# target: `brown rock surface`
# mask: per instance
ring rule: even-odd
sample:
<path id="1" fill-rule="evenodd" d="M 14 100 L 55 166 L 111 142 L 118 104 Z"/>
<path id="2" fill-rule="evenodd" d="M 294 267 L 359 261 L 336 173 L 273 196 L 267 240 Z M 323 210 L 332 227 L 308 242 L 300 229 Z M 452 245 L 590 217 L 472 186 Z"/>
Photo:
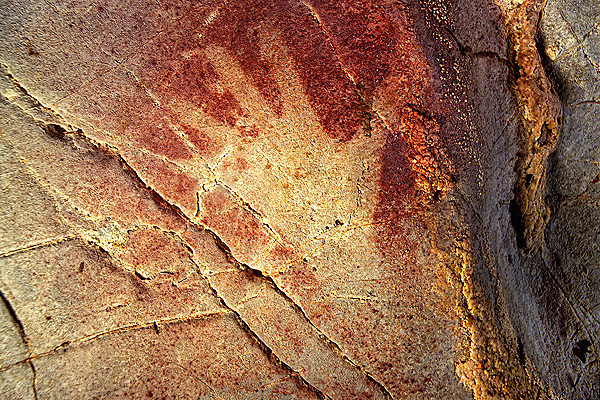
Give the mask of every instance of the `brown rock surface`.
<path id="1" fill-rule="evenodd" d="M 533 42 L 540 2 L 495 4 L 490 0 L 367 1 L 361 2 L 262 0 L 188 2 L 176 0 L 118 2 L 110 0 L 31 1 L 11 0 L 0 4 L 0 216 L 0 355 L 1 395 L 8 398 L 379 399 L 430 399 L 545 398 L 550 397 L 513 326 L 514 293 L 505 293 L 510 284 L 505 261 L 518 256 L 517 239 L 535 252 L 547 219 L 544 197 L 546 160 L 552 146 L 538 143 L 541 133 L 557 135 L 552 93 Z M 510 208 L 515 193 L 517 209 L 517 232 L 512 228 Z M 522 188 L 532 170 L 536 173 L 533 187 Z M 512 67 L 516 64 L 524 71 L 521 82 Z M 511 35 L 517 19 L 524 29 Z"/>

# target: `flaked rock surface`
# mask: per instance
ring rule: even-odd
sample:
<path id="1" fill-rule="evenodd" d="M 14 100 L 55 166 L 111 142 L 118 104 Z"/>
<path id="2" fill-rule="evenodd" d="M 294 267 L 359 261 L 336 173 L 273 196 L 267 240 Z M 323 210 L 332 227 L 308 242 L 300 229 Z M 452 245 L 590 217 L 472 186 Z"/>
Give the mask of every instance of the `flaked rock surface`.
<path id="1" fill-rule="evenodd" d="M 584 398 L 597 392 L 595 285 L 576 280 L 579 266 L 594 280 L 593 250 L 596 230 L 574 218 L 595 203 L 571 198 L 583 185 L 590 194 L 598 179 L 585 162 L 593 163 L 593 140 L 568 133 L 582 120 L 578 110 L 593 113 L 593 84 L 585 84 L 581 97 L 560 60 L 581 51 L 593 67 L 593 26 L 569 42 L 552 19 L 559 16 L 578 28 L 593 10 L 570 21 L 561 5 L 534 1 L 444 0 L 347 2 L 274 0 L 206 1 L 10 1 L 0 3 L 0 395 L 9 398 L 372 399 L 505 399 Z M 559 139 L 560 110 L 549 65 L 563 76 L 558 92 L 565 107 L 563 138 Z M 557 329 L 550 320 L 561 311 L 560 339 L 548 339 Z"/>

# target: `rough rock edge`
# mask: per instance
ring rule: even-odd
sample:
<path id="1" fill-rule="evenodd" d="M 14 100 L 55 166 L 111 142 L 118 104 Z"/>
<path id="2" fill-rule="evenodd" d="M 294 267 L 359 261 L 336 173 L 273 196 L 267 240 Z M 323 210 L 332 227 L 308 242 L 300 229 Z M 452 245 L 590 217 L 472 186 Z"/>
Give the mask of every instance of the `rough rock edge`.
<path id="1" fill-rule="evenodd" d="M 559 134 L 559 126 L 562 113 L 562 104 L 553 90 L 552 85 L 545 72 L 537 47 L 538 23 L 546 0 L 514 0 L 510 2 L 501 2 L 500 7 L 502 12 L 509 45 L 508 54 L 512 67 L 511 86 L 521 112 L 518 135 L 519 147 L 515 169 L 516 177 L 511 213 L 519 247 L 527 253 L 542 249 L 544 230 L 550 216 L 550 210 L 545 202 L 546 176 L 549 155 L 555 148 Z"/>
<path id="2" fill-rule="evenodd" d="M 540 250 L 543 245 L 543 234 L 550 215 L 549 209 L 545 202 L 547 159 L 557 144 L 562 108 L 542 65 L 536 42 L 538 23 L 546 0 L 493 0 L 501 11 L 508 44 L 508 52 L 506 61 L 499 56 L 499 61 L 507 64 L 510 69 L 510 85 L 518 106 L 518 151 L 516 155 L 514 197 L 510 209 L 519 248 L 526 253 Z M 557 398 L 546 383 L 541 380 L 531 360 L 527 358 L 508 318 L 505 300 L 500 286 L 496 308 L 489 303 L 484 289 L 475 277 L 475 250 L 468 244 L 470 232 L 466 237 L 456 241 L 451 252 L 438 255 L 450 267 L 449 276 L 461 289 L 463 301 L 458 305 L 457 311 L 469 335 L 467 353 L 456 365 L 456 372 L 463 384 L 469 389 L 476 400 L 501 399 L 525 399 L 548 400 Z M 459 208 L 460 220 L 469 220 Z M 456 232 L 462 232 L 459 226 L 453 226 Z M 492 268 L 489 260 L 484 263 Z"/>
<path id="3" fill-rule="evenodd" d="M 214 232 L 203 225 L 193 221 L 175 204 L 170 202 L 152 186 L 146 183 L 134 168 L 123 158 L 118 147 L 92 138 L 81 129 L 72 125 L 57 111 L 44 105 L 29 93 L 12 75 L 7 65 L 0 62 L 0 72 L 28 99 L 39 114 L 33 115 L 31 110 L 22 109 L 18 104 L 10 103 L 20 108 L 22 112 L 34 121 L 51 136 L 63 138 L 76 134 L 96 150 L 105 152 L 108 156 L 116 159 L 130 178 L 151 193 L 156 201 L 171 211 L 186 223 L 205 231 L 214 239 L 217 246 L 231 263 L 241 269 L 250 271 L 259 276 L 287 301 L 316 332 L 318 337 L 338 354 L 342 362 L 346 362 L 358 371 L 387 399 L 393 398 L 385 386 L 364 369 L 345 355 L 340 346 L 321 331 L 308 317 L 300 306 L 268 276 L 239 262 L 233 255 L 228 245 Z M 225 310 L 209 313 L 154 321 L 147 323 L 119 326 L 106 331 L 96 332 L 81 338 L 65 342 L 47 352 L 36 354 L 30 349 L 28 357 L 8 366 L 30 363 L 33 373 L 33 390 L 36 395 L 36 371 L 32 361 L 65 348 L 72 344 L 92 341 L 100 337 L 130 330 L 147 329 L 154 329 L 158 331 L 159 325 L 171 324 L 210 318 L 216 315 L 231 313 L 243 331 L 248 334 L 274 364 L 287 371 L 296 379 L 298 384 L 304 387 L 320 399 L 332 400 L 323 390 L 309 382 L 300 371 L 296 371 L 290 366 L 272 349 L 268 346 L 258 333 L 253 330 L 236 310 L 230 306 L 213 286 L 208 276 L 203 274 L 193 257 L 194 251 L 185 240 L 177 232 L 169 231 L 153 226 L 163 232 L 175 234 L 179 239 L 190 255 L 190 259 L 195 265 L 197 271 L 207 284 L 211 292 Z M 31 249 L 80 237 L 99 251 L 105 253 L 112 262 L 119 264 L 123 263 L 115 257 L 110 241 L 104 242 L 84 232 L 80 235 L 72 235 L 56 240 L 51 240 L 25 248 L 0 254 L 3 257 Z M 238 198 L 239 203 L 269 229 L 272 234 L 277 235 L 269 225 L 263 222 L 262 215 L 234 191 L 219 181 L 214 181 Z M 24 335 L 26 331 L 7 300 L 8 309 Z M 25 343 L 30 347 L 28 338 L 23 336 Z M 54 192 L 59 192 L 54 188 L 50 188 Z M 1 301 L 5 299 L 1 292 Z"/>
<path id="4" fill-rule="evenodd" d="M 468 331 L 470 344 L 466 358 L 457 363 L 456 371 L 461 381 L 472 393 L 475 400 L 527 399 L 548 400 L 555 398 L 547 387 L 539 378 L 531 361 L 524 356 L 520 357 L 519 343 L 509 328 L 499 329 L 491 304 L 487 301 L 485 290 L 474 277 L 474 261 L 468 245 L 458 242 L 454 250 L 454 278 L 460 282 L 464 303 L 459 305 L 458 310 L 463 326 Z M 495 316 L 503 321 L 504 315 L 500 312 Z"/>
<path id="5" fill-rule="evenodd" d="M 526 356 L 522 356 L 518 341 L 507 318 L 502 292 L 498 300 L 499 308 L 495 308 L 488 300 L 485 289 L 476 278 L 477 263 L 475 251 L 471 245 L 471 233 L 466 227 L 469 212 L 451 205 L 452 213 L 447 209 L 437 209 L 437 214 L 446 216 L 433 223 L 430 235 L 434 247 L 432 250 L 439 260 L 445 271 L 449 285 L 458 291 L 455 306 L 455 311 L 467 336 L 464 352 L 456 358 L 455 372 L 460 381 L 476 400 L 518 400 L 549 400 L 555 398 L 544 383 L 540 380 L 534 366 Z M 450 236 L 455 238 L 447 248 L 443 242 L 434 242 L 441 232 L 448 232 Z M 458 193 L 454 193 L 449 196 L 459 195 L 451 203 L 464 204 L 465 199 Z"/>
<path id="6" fill-rule="evenodd" d="M 542 65 L 536 42 L 538 23 L 545 0 L 493 0 L 501 10 L 509 47 L 507 56 L 510 73 L 511 89 L 519 107 L 519 123 L 517 137 L 519 149 L 516 155 L 514 197 L 510 209 L 519 249 L 527 253 L 540 250 L 543 245 L 543 235 L 550 213 L 544 199 L 548 158 L 557 144 L 562 108 Z M 484 289 L 474 276 L 475 261 L 470 246 L 459 241 L 455 242 L 454 255 L 446 254 L 455 260 L 450 262 L 454 277 L 460 283 L 465 303 L 458 306 L 463 325 L 469 333 L 469 354 L 462 360 L 458 362 L 456 371 L 463 384 L 470 389 L 475 400 L 500 399 L 526 399 L 547 400 L 556 398 L 546 383 L 541 380 L 532 362 L 526 356 L 508 318 L 504 297 L 500 287 L 497 307 L 493 307 L 488 300 Z"/>

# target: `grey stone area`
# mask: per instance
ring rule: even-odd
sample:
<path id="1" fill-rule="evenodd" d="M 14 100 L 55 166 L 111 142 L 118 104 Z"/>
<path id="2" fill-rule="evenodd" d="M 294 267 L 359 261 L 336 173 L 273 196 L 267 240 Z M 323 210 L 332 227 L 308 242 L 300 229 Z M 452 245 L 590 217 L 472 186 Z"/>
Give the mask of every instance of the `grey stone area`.
<path id="1" fill-rule="evenodd" d="M 556 399 L 600 399 L 600 372 L 598 358 L 598 342 L 600 330 L 600 259 L 598 251 L 600 244 L 600 134 L 600 1 L 549 0 L 545 5 L 541 19 L 539 37 L 540 51 L 547 71 L 563 104 L 561 136 L 555 152 L 550 159 L 548 178 L 547 200 L 552 212 L 545 234 L 545 245 L 542 252 L 519 256 L 510 249 L 498 251 L 507 258 L 497 257 L 504 283 L 508 310 L 519 341 L 519 350 L 523 363 L 532 362 L 542 381 L 548 385 Z"/>

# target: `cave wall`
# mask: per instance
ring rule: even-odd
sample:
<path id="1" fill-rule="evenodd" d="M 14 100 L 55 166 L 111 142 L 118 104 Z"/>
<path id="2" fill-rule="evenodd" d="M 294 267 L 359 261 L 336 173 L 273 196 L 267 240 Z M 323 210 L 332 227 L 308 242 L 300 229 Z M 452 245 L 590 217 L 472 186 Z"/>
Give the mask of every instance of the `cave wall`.
<path id="1" fill-rule="evenodd" d="M 389 2 L 277 1 L 198 2 L 164 1 L 10 1 L 0 4 L 0 142 L 1 150 L 0 301 L 0 393 L 7 398 L 271 398 L 275 399 L 460 398 L 595 398 L 598 378 L 595 348 L 594 189 L 597 174 L 593 146 L 594 31 L 593 8 L 534 2 L 495 2 L 486 0 Z M 557 132 L 547 70 L 565 108 L 559 143 L 535 145 Z M 540 46 L 534 41 L 541 11 Z M 560 30 L 557 14 L 572 25 Z M 528 174 L 539 178 L 525 191 Z M 585 66 L 590 72 L 568 72 Z"/>

